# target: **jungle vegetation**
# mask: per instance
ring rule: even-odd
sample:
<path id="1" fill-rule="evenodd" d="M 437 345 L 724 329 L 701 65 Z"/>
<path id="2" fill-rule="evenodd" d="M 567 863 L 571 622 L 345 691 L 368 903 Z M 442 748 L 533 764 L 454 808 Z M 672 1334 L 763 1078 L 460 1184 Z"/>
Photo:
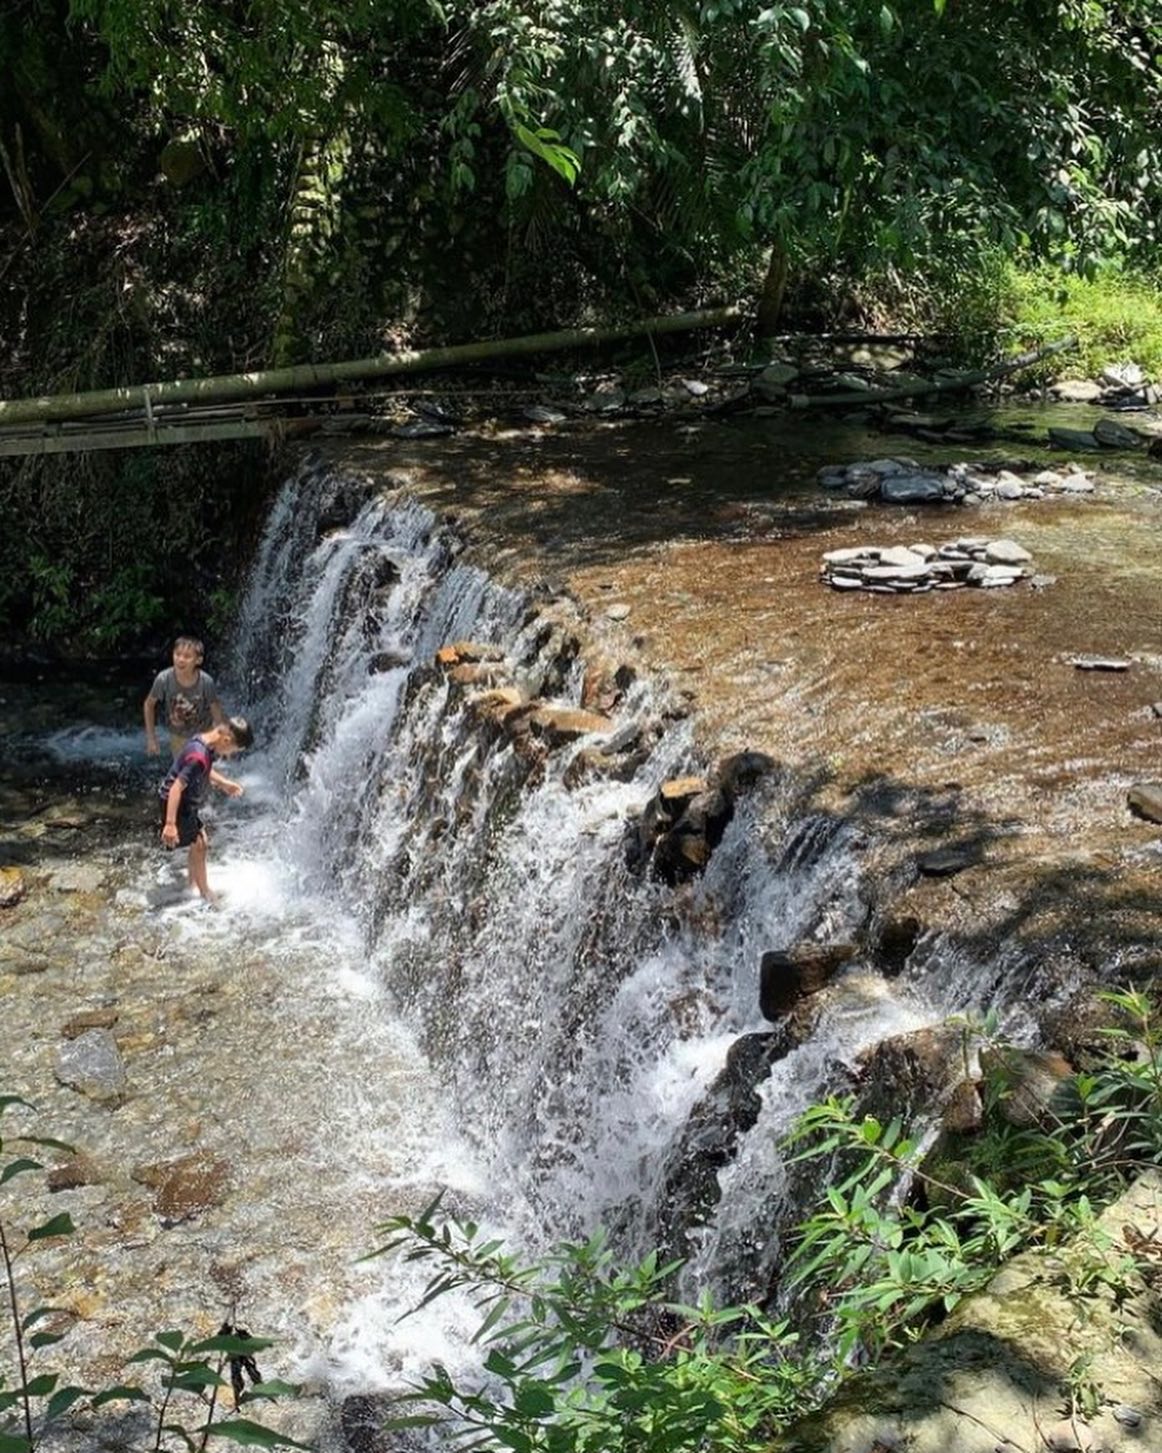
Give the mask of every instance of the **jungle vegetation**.
<path id="1" fill-rule="evenodd" d="M 1154 0 L 655 0 L 487 0 L 7 0 L 0 15 L 0 397 L 367 354 L 388 346 L 506 335 L 728 300 L 748 304 L 756 340 L 782 327 L 903 325 L 943 330 L 977 355 L 1051 326 L 1075 279 L 1102 288 L 1149 276 L 1159 257 L 1162 14 Z M 75 468 L 3 465 L 0 502 L 13 525 L 0 552 L 0 623 L 29 618 L 36 638 L 115 645 L 173 612 L 162 582 L 192 555 L 203 598 L 216 581 L 203 514 L 223 515 L 233 536 L 247 533 L 221 483 L 238 464 L 94 458 Z"/>

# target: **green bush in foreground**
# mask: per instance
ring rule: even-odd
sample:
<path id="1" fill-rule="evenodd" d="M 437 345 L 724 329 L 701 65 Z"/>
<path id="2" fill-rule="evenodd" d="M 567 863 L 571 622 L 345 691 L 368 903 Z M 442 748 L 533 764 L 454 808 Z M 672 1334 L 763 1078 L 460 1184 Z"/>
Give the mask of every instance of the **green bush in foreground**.
<path id="1" fill-rule="evenodd" d="M 707 1299 L 694 1308 L 667 1300 L 674 1266 L 660 1266 L 654 1256 L 630 1272 L 616 1268 L 600 1236 L 584 1244 L 562 1245 L 538 1265 L 523 1264 L 471 1226 L 439 1221 L 436 1202 L 418 1217 L 397 1217 L 385 1224 L 382 1249 L 436 1265 L 421 1306 L 459 1287 L 470 1290 L 483 1316 L 475 1339 L 486 1349 L 485 1378 L 464 1386 L 438 1365 L 419 1387 L 399 1399 L 401 1413 L 386 1428 L 434 1427 L 474 1448 L 505 1448 L 517 1453 L 655 1453 L 709 1447 L 750 1453 L 823 1401 L 856 1363 L 865 1365 L 921 1334 L 1019 1250 L 1071 1240 L 1066 1274 L 1079 1298 L 1098 1288 L 1123 1289 L 1134 1262 L 1111 1245 L 1096 1223 L 1097 1211 L 1144 1168 L 1162 1160 L 1162 1038 L 1150 1000 L 1133 992 L 1104 995 L 1118 1019 L 1099 1068 L 1072 1078 L 1069 1115 L 1034 1131 L 993 1124 L 979 1138 L 963 1176 L 945 1182 L 926 1168 L 926 1150 L 895 1125 L 855 1116 L 851 1101 L 832 1100 L 807 1112 L 790 1139 L 794 1154 L 846 1167 L 802 1230 L 788 1268 L 797 1306 L 819 1309 L 821 1337 L 804 1336 L 752 1306 L 718 1309 Z M 1008 1156 L 1050 1171 L 1017 1189 L 1002 1172 Z M 999 1080 L 989 1091 L 994 1100 L 1008 1093 Z M 988 1023 L 965 1034 L 992 1038 Z M 1002 1174 L 981 1173 L 990 1160 Z M 1077 1388 L 1062 1393 L 1076 1403 Z"/>

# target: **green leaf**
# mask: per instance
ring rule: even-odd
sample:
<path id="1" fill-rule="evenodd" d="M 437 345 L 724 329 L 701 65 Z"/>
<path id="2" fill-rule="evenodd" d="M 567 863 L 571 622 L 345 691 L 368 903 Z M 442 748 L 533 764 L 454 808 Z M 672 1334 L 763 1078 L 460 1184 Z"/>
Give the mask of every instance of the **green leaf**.
<path id="1" fill-rule="evenodd" d="M 276 1345 L 272 1339 L 253 1337 L 242 1337 L 226 1335 L 219 1335 L 190 1344 L 184 1348 L 186 1353 L 192 1356 L 218 1352 L 230 1355 L 249 1355 Z"/>
<path id="2" fill-rule="evenodd" d="M 47 1306 L 43 1306 L 34 1309 L 27 1313 L 21 1324 L 21 1330 L 26 1332 L 33 1326 L 46 1317 L 56 1314 L 70 1315 L 64 1309 Z"/>
<path id="3" fill-rule="evenodd" d="M 49 1396 L 54 1390 L 59 1380 L 59 1374 L 53 1373 L 45 1373 L 30 1378 L 24 1386 L 23 1391 L 27 1396 L 34 1397 Z"/>
<path id="4" fill-rule="evenodd" d="M 50 1148 L 71 1154 L 75 1153 L 75 1146 L 51 1137 L 23 1134 L 10 1138 L 24 1144 L 30 1144 Z"/>
<path id="5" fill-rule="evenodd" d="M 37 1349 L 52 1345 L 64 1339 L 65 1334 L 61 1333 L 40 1332 L 33 1334 L 29 1341 L 30 1348 Z"/>
<path id="6" fill-rule="evenodd" d="M 177 1330 L 166 1330 L 155 1334 L 155 1341 L 172 1351 L 177 1351 L 183 1347 L 185 1340 L 184 1334 Z"/>
<path id="7" fill-rule="evenodd" d="M 90 1395 L 90 1390 L 74 1386 L 69 1386 L 55 1391 L 46 1406 L 45 1413 L 46 1420 L 50 1421 L 58 1417 L 79 1400 Z"/>
<path id="8" fill-rule="evenodd" d="M 9 1108 L 15 1105 L 21 1106 L 35 1112 L 37 1107 L 33 1105 L 21 1096 L 12 1094 L 0 1094 L 0 1116 Z"/>
<path id="9" fill-rule="evenodd" d="M 542 160 L 563 178 L 569 186 L 573 186 L 580 171 L 580 159 L 574 151 L 559 142 L 556 132 L 541 127 L 536 133 L 518 122 L 513 129 L 518 140 L 531 152 Z"/>
<path id="10" fill-rule="evenodd" d="M 518 1413 L 525 1418 L 539 1418 L 547 1416 L 553 1412 L 555 1405 L 554 1399 L 544 1384 L 536 1382 L 523 1384 L 516 1393 L 515 1406 Z"/>
<path id="11" fill-rule="evenodd" d="M 305 1453 L 314 1453 L 310 1446 L 275 1432 L 247 1419 L 235 1419 L 209 1424 L 199 1431 L 212 1437 L 220 1437 L 244 1446 L 265 1448 L 288 1447 L 305 1450 Z"/>
<path id="12" fill-rule="evenodd" d="M 183 1371 L 175 1371 L 170 1380 L 170 1385 L 177 1389 L 196 1392 L 212 1387 L 224 1387 L 228 1384 L 220 1375 L 207 1366 L 191 1366 Z"/>
<path id="13" fill-rule="evenodd" d="M 65 1212 L 54 1217 L 40 1226 L 34 1228 L 28 1232 L 27 1238 L 29 1242 L 60 1236 L 73 1234 L 76 1229 L 69 1214 Z"/>
<path id="14" fill-rule="evenodd" d="M 19 1175 L 29 1171 L 43 1169 L 42 1164 L 28 1158 L 18 1158 L 8 1163 L 0 1174 L 0 1184 L 4 1184 Z"/>
<path id="15" fill-rule="evenodd" d="M 275 1379 L 270 1379 L 252 1387 L 244 1392 L 240 1401 L 247 1402 L 258 1400 L 272 1400 L 283 1397 L 296 1397 L 301 1395 L 301 1387 Z"/>
<path id="16" fill-rule="evenodd" d="M 32 1453 L 32 1446 L 26 1438 L 7 1434 L 0 1433 L 0 1453 Z"/>
<path id="17" fill-rule="evenodd" d="M 150 1397 L 140 1388 L 133 1385 L 118 1385 L 104 1390 L 94 1396 L 92 1400 L 92 1407 L 96 1409 L 110 1402 L 117 1401 L 139 1401 L 150 1402 Z"/>

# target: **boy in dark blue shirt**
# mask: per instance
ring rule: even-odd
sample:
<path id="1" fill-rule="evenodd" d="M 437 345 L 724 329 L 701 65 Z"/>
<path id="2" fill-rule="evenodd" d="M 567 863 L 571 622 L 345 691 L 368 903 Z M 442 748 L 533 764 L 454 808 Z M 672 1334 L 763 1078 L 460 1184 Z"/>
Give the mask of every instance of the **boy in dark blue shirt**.
<path id="1" fill-rule="evenodd" d="M 233 716 L 207 731 L 190 738 L 178 754 L 159 789 L 163 843 L 169 850 L 182 845 L 189 848 L 189 875 L 191 884 L 211 906 L 217 901 L 208 884 L 206 864 L 208 840 L 199 812 L 208 786 L 213 786 L 232 798 L 242 795 L 242 785 L 217 772 L 214 764 L 219 757 L 229 758 L 253 743 L 253 732 L 246 719 Z"/>

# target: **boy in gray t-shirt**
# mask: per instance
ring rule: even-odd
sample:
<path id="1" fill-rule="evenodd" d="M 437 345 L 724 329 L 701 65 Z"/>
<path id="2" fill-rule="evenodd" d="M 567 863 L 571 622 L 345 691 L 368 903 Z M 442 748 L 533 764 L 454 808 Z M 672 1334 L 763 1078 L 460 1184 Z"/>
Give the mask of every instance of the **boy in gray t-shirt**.
<path id="1" fill-rule="evenodd" d="M 204 653 L 202 641 L 185 635 L 176 639 L 173 650 L 173 667 L 159 672 L 143 704 L 147 755 L 158 755 L 160 750 L 156 732 L 156 719 L 160 705 L 163 722 L 168 729 L 172 754 L 176 757 L 191 736 L 223 722 L 225 717 L 212 676 L 200 669 Z"/>

